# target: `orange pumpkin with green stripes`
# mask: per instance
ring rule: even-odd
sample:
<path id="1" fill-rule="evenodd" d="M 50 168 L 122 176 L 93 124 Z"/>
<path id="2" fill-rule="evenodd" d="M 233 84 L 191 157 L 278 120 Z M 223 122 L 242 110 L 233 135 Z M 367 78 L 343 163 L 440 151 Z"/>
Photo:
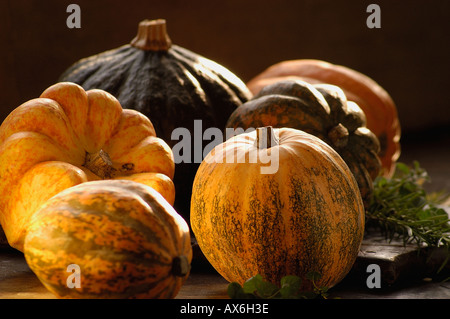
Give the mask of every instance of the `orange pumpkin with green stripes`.
<path id="1" fill-rule="evenodd" d="M 304 278 L 308 272 L 315 271 L 323 275 L 317 285 L 331 287 L 344 278 L 351 268 L 357 256 L 363 236 L 365 211 L 357 183 L 348 167 L 336 151 L 317 137 L 299 130 L 287 128 L 273 129 L 271 127 L 237 135 L 217 146 L 205 157 L 195 177 L 191 205 L 191 227 L 202 251 L 213 267 L 228 281 L 242 283 L 259 273 L 269 281 L 277 284 L 284 275 L 296 275 Z M 260 141 L 272 141 L 271 145 Z"/>
<path id="2" fill-rule="evenodd" d="M 162 196 L 152 188 L 137 182 L 124 180 L 105 180 L 88 182 L 66 189 L 49 200 L 33 216 L 29 225 L 24 245 L 24 252 L 27 263 L 46 288 L 61 298 L 174 298 L 189 274 L 192 255 L 188 225 L 184 220 Z M 68 270 L 68 265 L 77 265 L 79 269 L 79 287 L 68 288 L 68 283 L 77 284 Z"/>

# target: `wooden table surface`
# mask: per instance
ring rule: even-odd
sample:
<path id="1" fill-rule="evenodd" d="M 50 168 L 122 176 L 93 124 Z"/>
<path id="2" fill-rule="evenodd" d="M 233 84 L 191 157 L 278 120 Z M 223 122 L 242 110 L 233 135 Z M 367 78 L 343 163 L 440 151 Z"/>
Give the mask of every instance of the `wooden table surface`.
<path id="1" fill-rule="evenodd" d="M 445 257 L 441 254 L 434 254 L 435 262 L 426 263 L 430 266 L 425 267 L 423 261 L 429 257 L 425 254 L 419 256 L 413 247 L 404 247 L 399 244 L 390 244 L 372 239 L 364 242 L 361 248 L 360 254 L 353 269 L 347 277 L 330 291 L 330 298 L 355 299 L 450 299 L 450 281 L 443 282 L 442 280 L 450 276 L 450 266 L 445 268 L 445 272 L 431 280 L 430 275 L 434 274 L 436 267 Z M 22 253 L 12 249 L 1 249 L 0 254 L 0 299 L 55 299 L 54 295 L 43 286 L 28 266 Z M 194 269 L 178 294 L 176 299 L 228 299 L 227 290 L 228 282 L 224 279 L 211 268 L 199 270 Z M 368 288 L 366 282 L 367 278 L 370 274 L 366 272 L 367 264 L 378 263 L 382 270 L 382 288 Z"/>

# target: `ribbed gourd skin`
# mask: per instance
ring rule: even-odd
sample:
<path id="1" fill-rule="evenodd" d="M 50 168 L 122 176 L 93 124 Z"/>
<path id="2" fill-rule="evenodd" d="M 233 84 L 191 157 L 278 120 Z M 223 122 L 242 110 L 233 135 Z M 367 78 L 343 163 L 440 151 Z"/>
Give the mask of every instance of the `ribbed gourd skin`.
<path id="1" fill-rule="evenodd" d="M 377 137 L 380 143 L 380 150 L 379 155 L 382 165 L 380 174 L 389 178 L 394 172 L 395 168 L 395 164 L 399 157 L 401 152 L 400 140 L 401 136 L 401 128 L 396 105 L 388 92 L 370 77 L 346 66 L 333 64 L 325 61 L 314 59 L 296 59 L 292 60 L 281 61 L 270 66 L 266 69 L 247 82 L 247 86 L 253 94 L 257 94 L 262 88 L 268 85 L 282 80 L 291 79 L 302 80 L 312 84 L 325 83 L 336 85 L 344 91 L 349 101 L 352 101 L 358 104 L 364 112 L 367 118 L 367 126 Z"/>
<path id="2" fill-rule="evenodd" d="M 202 131 L 212 127 L 224 130 L 227 119 L 237 107 L 251 98 L 251 93 L 240 79 L 226 68 L 211 60 L 174 44 L 167 51 L 145 51 L 128 44 L 81 60 L 65 70 L 59 81 L 70 81 L 79 84 L 84 88 L 100 88 L 114 95 L 123 107 L 137 110 L 151 118 L 156 134 L 172 147 L 182 139 L 178 136 L 172 138 L 172 132 L 178 128 L 187 128 L 191 134 L 191 139 L 182 143 L 191 143 L 191 163 L 184 162 L 178 163 L 174 180 L 177 193 L 174 206 L 185 217 L 189 216 L 190 189 L 199 163 L 194 161 L 194 143 L 202 143 L 201 150 L 211 141 L 194 140 L 194 120 L 201 120 Z"/>
<path id="3" fill-rule="evenodd" d="M 192 257 L 189 229 L 186 223 L 162 196 L 150 187 L 132 181 L 118 180 L 105 180 L 84 183 L 64 191 L 49 200 L 33 217 L 25 239 L 24 252 L 27 263 L 46 288 L 60 298 L 174 298 L 189 274 L 189 267 Z M 80 269 L 80 287 L 69 287 L 68 282 L 77 283 L 69 276 L 73 273 L 68 271 L 68 265 L 77 265 Z"/>
<path id="4" fill-rule="evenodd" d="M 200 166 L 194 182 L 191 206 L 191 226 L 203 253 L 214 268 L 228 281 L 242 283 L 259 273 L 267 280 L 279 285 L 282 276 L 295 275 L 303 277 L 306 289 L 309 284 L 305 277 L 308 272 L 314 271 L 323 275 L 317 285 L 331 287 L 343 279 L 351 268 L 358 254 L 364 231 L 364 208 L 355 179 L 342 158 L 328 145 L 314 136 L 298 130 L 282 128 L 274 130 L 279 138 L 279 169 L 273 174 L 261 174 L 260 168 L 267 164 L 242 162 L 228 163 L 220 159 L 240 150 L 242 160 L 254 152 L 255 132 L 241 134 L 229 139 L 219 148 L 214 149 Z"/>

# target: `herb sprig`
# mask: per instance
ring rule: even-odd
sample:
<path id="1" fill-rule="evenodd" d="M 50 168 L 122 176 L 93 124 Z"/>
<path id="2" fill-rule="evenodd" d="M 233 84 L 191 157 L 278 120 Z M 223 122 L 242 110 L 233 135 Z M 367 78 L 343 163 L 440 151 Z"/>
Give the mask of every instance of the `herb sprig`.
<path id="1" fill-rule="evenodd" d="M 424 245 L 432 247 L 450 247 L 450 221 L 449 216 L 443 208 L 439 207 L 439 203 L 447 198 L 449 195 L 432 196 L 424 189 L 424 183 L 430 181 L 428 173 L 422 168 L 418 162 L 414 162 L 412 168 L 403 163 L 397 163 L 395 174 L 392 178 L 381 177 L 377 177 L 374 182 L 374 190 L 371 202 L 366 212 L 366 230 L 372 227 L 378 228 L 390 240 L 396 237 L 403 239 L 404 244 L 414 243 L 420 246 Z"/>

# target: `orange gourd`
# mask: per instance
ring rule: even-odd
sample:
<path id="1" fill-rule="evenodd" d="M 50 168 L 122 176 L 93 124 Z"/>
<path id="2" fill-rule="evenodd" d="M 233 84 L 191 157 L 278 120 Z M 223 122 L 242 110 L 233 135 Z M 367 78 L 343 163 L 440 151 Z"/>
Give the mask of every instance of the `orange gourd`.
<path id="1" fill-rule="evenodd" d="M 126 180 L 103 180 L 83 183 L 64 190 L 47 201 L 31 218 L 24 243 L 24 255 L 29 266 L 46 288 L 60 298 L 174 298 L 189 274 L 192 257 L 189 229 L 185 221 L 161 195 L 152 188 L 137 182 Z"/>
<path id="2" fill-rule="evenodd" d="M 278 283 L 284 275 L 296 275 L 304 278 L 309 271 L 316 271 L 323 275 L 317 285 L 331 287 L 344 278 L 351 268 L 358 254 L 364 231 L 364 207 L 357 183 L 348 167 L 339 155 L 327 144 L 318 138 L 302 131 L 288 128 L 273 129 L 269 127 L 237 135 L 217 146 L 207 155 L 197 171 L 193 186 L 191 206 L 191 227 L 202 251 L 213 267 L 228 281 L 242 284 L 257 273 L 273 283 Z"/>
<path id="3" fill-rule="evenodd" d="M 166 143 L 156 136 L 151 121 L 139 112 L 132 110 L 123 110 L 119 102 L 110 94 L 101 90 L 93 90 L 85 91 L 81 86 L 68 82 L 63 82 L 54 85 L 44 91 L 40 97 L 26 102 L 11 112 L 0 127 L 0 194 L 0 223 L 11 246 L 22 251 L 24 238 L 30 217 L 50 198 L 66 188 L 92 180 L 111 179 L 129 179 L 141 182 L 153 187 L 165 197 L 169 203 L 173 203 L 175 194 L 172 180 L 174 173 L 174 162 L 172 152 Z"/>

